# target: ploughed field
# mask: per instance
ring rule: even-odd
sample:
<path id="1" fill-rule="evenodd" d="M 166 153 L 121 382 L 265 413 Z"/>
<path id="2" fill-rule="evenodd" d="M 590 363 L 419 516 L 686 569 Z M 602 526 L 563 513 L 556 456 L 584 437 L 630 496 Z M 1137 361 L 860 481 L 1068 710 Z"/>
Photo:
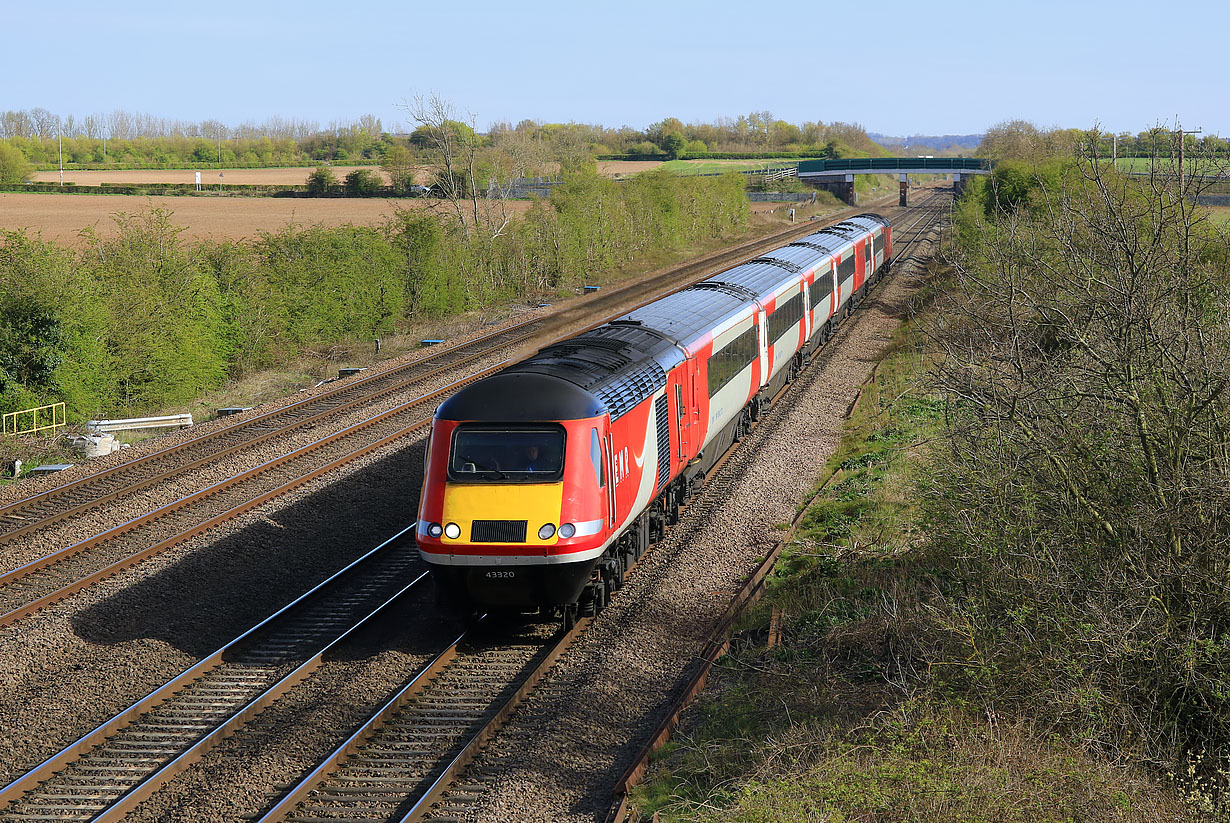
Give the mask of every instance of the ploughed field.
<path id="1" fill-rule="evenodd" d="M 430 198 L 306 198 L 174 196 L 158 197 L 131 195 L 61 195 L 52 193 L 0 192 L 0 230 L 24 230 L 66 243 L 74 243 L 83 228 L 92 227 L 102 235 L 115 232 L 113 216 L 118 213 L 138 213 L 152 206 L 172 211 L 174 224 L 185 227 L 184 237 L 190 239 L 212 238 L 216 240 L 252 238 L 265 231 L 276 231 L 288 223 L 307 225 L 381 225 L 399 209 L 436 209 L 449 220 L 446 201 Z M 533 200 L 512 200 L 507 206 L 515 217 L 530 210 Z M 753 213 L 770 212 L 791 204 L 755 202 L 750 204 Z"/>
<path id="2" fill-rule="evenodd" d="M 275 231 L 288 223 L 334 226 L 346 224 L 377 225 L 384 223 L 398 209 L 443 209 L 443 201 L 426 198 L 385 199 L 338 198 L 204 197 L 154 197 L 130 195 L 64 195 L 40 193 L 0 192 L 0 230 L 28 229 L 31 233 L 41 232 L 44 237 L 72 243 L 83 228 L 92 227 L 104 235 L 114 233 L 115 226 L 112 216 L 117 213 L 137 213 L 153 205 L 173 212 L 173 222 L 185 227 L 184 237 L 191 239 L 237 239 L 256 236 L 263 231 Z M 521 215 L 530 208 L 531 201 L 511 201 L 510 210 Z"/>

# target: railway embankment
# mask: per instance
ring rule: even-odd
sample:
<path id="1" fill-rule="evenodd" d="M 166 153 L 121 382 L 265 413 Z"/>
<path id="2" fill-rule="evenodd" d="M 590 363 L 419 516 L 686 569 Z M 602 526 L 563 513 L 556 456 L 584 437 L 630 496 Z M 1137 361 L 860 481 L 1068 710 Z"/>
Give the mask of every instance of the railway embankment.
<path id="1" fill-rule="evenodd" d="M 955 238 L 916 295 L 905 323 L 852 406 L 845 430 L 760 602 L 634 798 L 641 813 L 659 820 L 1225 820 L 1228 703 L 1217 684 L 1224 681 L 1224 539 L 1214 509 L 1228 472 L 1223 437 L 1225 366 L 1204 347 L 1225 338 L 1227 244 L 1178 193 L 1072 166 L 1043 170 L 1003 203 L 1004 190 L 977 187 L 957 210 Z"/>

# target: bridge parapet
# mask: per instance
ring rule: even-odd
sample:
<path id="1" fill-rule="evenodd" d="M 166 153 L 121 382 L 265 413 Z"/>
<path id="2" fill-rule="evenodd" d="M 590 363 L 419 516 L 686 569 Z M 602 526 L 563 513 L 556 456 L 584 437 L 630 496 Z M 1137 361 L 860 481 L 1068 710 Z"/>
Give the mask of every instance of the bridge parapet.
<path id="1" fill-rule="evenodd" d="M 976 158 L 891 158 L 861 158 L 806 160 L 799 162 L 798 173 L 800 178 L 841 178 L 848 174 L 892 173 L 901 174 L 990 174 L 993 166 L 991 160 Z"/>

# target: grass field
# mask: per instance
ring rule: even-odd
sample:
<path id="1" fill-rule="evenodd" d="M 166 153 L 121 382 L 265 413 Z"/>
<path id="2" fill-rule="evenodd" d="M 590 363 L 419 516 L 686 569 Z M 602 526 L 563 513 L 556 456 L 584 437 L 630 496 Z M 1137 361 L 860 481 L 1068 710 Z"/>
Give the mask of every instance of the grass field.
<path id="1" fill-rule="evenodd" d="M 1220 224 L 1230 226 L 1230 207 L 1218 206 L 1220 207 L 1208 207 L 1213 221 Z"/>
<path id="2" fill-rule="evenodd" d="M 735 159 L 701 160 L 643 161 L 601 161 L 597 163 L 599 173 L 605 176 L 622 177 L 653 169 L 664 168 L 676 174 L 703 174 L 788 167 L 797 165 L 799 160 L 790 158 L 780 159 L 743 160 Z"/>
<path id="3" fill-rule="evenodd" d="M 1147 173 L 1152 169 L 1162 172 L 1169 172 L 1178 160 L 1162 157 L 1156 159 L 1145 157 L 1133 157 L 1131 158 L 1119 158 L 1116 162 L 1116 168 L 1121 171 L 1133 173 Z M 1196 174 L 1217 175 L 1227 175 L 1230 171 L 1230 159 L 1219 159 L 1212 161 L 1206 160 L 1185 162 L 1188 172 Z"/>
<path id="4" fill-rule="evenodd" d="M 792 167 L 797 166 L 799 161 L 795 159 L 788 159 L 739 160 L 679 160 L 669 161 L 664 164 L 667 169 L 677 174 L 703 174 L 746 171 Z"/>

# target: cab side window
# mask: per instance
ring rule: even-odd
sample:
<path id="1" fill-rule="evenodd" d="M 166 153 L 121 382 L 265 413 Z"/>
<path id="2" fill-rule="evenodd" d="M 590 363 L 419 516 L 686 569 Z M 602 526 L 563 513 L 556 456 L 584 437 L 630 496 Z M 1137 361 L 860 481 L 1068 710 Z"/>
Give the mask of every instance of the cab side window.
<path id="1" fill-rule="evenodd" d="M 590 455 L 594 470 L 596 479 L 599 487 L 605 487 L 605 481 L 602 462 L 602 451 L 601 444 L 598 432 L 596 428 L 591 428 L 591 440 Z"/>

